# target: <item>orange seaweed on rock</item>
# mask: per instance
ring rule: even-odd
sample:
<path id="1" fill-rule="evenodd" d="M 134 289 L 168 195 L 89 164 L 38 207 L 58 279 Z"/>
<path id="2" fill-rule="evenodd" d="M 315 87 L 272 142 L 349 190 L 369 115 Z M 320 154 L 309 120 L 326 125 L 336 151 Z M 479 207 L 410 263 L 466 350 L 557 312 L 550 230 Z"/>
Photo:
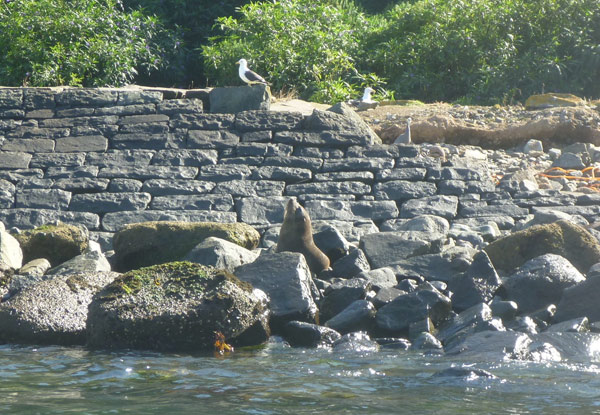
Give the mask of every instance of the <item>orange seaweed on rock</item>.
<path id="1" fill-rule="evenodd" d="M 234 350 L 233 346 L 230 345 L 226 343 L 224 334 L 219 331 L 214 331 L 215 337 L 215 343 L 214 341 L 215 352 L 219 354 L 219 355 L 223 355 L 226 352 L 233 352 Z"/>

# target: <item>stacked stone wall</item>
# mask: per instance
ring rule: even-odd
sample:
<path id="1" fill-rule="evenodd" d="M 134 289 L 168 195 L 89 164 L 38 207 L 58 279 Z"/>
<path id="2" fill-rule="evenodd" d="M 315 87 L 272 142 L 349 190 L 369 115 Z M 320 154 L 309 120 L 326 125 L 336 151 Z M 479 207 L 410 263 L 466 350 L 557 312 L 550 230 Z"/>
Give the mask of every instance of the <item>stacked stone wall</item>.
<path id="1" fill-rule="evenodd" d="M 315 111 L 312 115 L 290 112 L 248 111 L 232 114 L 204 113 L 201 99 L 165 99 L 162 91 L 134 89 L 84 89 L 0 88 L 0 220 L 7 227 L 30 228 L 54 221 L 82 224 L 104 240 L 127 223 L 154 220 L 173 220 L 229 222 L 242 221 L 262 229 L 281 222 L 285 203 L 289 197 L 297 196 L 316 220 L 374 224 L 382 230 L 391 229 L 395 221 L 427 213 L 442 216 L 452 221 L 474 224 L 492 220 L 505 229 L 535 210 L 558 206 L 560 210 L 593 218 L 599 214 L 598 200 L 586 195 L 533 192 L 510 192 L 499 190 L 489 172 L 476 168 L 443 166 L 439 160 L 421 154 L 418 146 L 374 145 L 363 127 L 356 121 L 332 112 Z"/>

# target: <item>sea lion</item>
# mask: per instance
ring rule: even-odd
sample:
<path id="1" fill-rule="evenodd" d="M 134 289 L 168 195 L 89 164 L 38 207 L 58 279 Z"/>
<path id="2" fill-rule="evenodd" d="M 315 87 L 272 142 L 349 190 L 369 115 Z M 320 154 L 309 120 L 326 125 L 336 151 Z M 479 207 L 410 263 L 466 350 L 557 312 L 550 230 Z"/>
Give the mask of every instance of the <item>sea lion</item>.
<path id="1" fill-rule="evenodd" d="M 276 252 L 280 252 L 289 251 L 302 253 L 306 260 L 310 269 L 313 273 L 317 274 L 330 266 L 330 260 L 315 244 L 313 238 L 311 221 L 307 211 L 294 199 L 290 199 L 285 208 L 284 219 L 280 232 L 276 248 Z"/>

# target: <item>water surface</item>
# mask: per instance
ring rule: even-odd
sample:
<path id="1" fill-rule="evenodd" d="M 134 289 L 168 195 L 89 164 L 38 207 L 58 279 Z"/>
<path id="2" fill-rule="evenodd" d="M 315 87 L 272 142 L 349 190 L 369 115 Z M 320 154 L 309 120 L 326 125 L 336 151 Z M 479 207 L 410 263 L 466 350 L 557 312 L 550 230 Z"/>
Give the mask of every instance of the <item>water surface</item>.
<path id="1" fill-rule="evenodd" d="M 106 352 L 90 351 L 84 348 L 0 346 L 0 414 L 216 414 L 384 414 L 399 413 L 422 414 L 549 414 L 600 413 L 600 367 L 596 364 L 540 363 L 509 360 L 497 362 L 463 362 L 452 358 L 401 351 L 355 354 L 340 354 L 324 349 L 298 349 L 286 347 L 281 342 L 273 342 L 261 350 L 239 351 L 224 357 L 165 354 L 142 352 Z M 439 375 L 450 366 L 488 370 L 495 377 Z"/>

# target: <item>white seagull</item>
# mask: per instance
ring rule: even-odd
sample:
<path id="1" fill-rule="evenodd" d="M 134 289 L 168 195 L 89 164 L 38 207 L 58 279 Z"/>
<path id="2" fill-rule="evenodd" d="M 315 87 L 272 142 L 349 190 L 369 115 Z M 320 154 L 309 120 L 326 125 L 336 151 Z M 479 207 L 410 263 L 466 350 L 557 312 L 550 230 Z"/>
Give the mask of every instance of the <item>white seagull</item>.
<path id="1" fill-rule="evenodd" d="M 361 102 L 371 104 L 376 102 L 372 100 L 371 95 L 374 91 L 371 87 L 367 87 L 364 89 L 364 93 L 361 99 Z"/>
<path id="2" fill-rule="evenodd" d="M 248 68 L 247 66 L 247 62 L 245 59 L 241 59 L 235 64 L 239 64 L 239 76 L 245 83 L 249 85 L 256 84 L 261 84 L 268 85 L 267 81 L 264 78 Z"/>
<path id="3" fill-rule="evenodd" d="M 411 142 L 411 133 L 410 129 L 411 121 L 412 121 L 410 117 L 406 119 L 407 125 L 405 132 L 401 134 L 395 139 L 394 144 L 410 144 Z"/>

